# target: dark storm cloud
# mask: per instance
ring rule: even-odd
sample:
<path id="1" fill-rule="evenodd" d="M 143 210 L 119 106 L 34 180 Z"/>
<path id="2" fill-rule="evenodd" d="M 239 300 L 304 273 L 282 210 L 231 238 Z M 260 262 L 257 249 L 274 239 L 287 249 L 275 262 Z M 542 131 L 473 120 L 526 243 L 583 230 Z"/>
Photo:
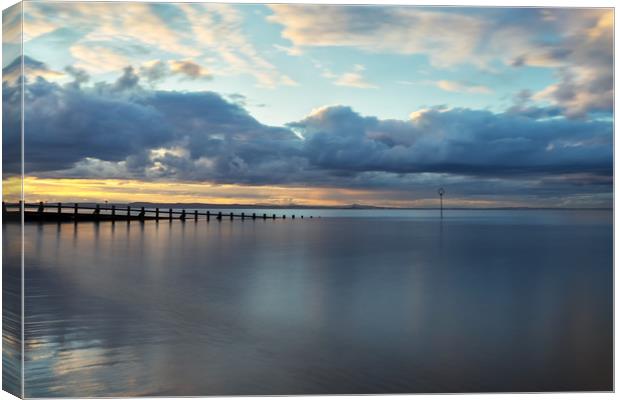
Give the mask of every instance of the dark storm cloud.
<path id="1" fill-rule="evenodd" d="M 64 71 L 74 79 L 73 84 L 77 89 L 82 84 L 87 83 L 90 79 L 89 75 L 84 69 L 78 68 L 71 66 L 67 66 Z"/>
<path id="2" fill-rule="evenodd" d="M 18 57 L 10 63 L 10 64 L 3 68 L 3 74 L 4 76 L 8 75 L 19 74 L 21 70 L 22 62 L 22 57 Z M 34 70 L 49 70 L 46 64 L 37 60 L 35 60 L 28 56 L 24 56 L 23 59 L 24 68 L 31 68 Z"/>
<path id="3" fill-rule="evenodd" d="M 588 172 L 610 174 L 612 159 L 612 128 L 610 123 L 591 121 L 572 121 L 564 119 L 535 119 L 525 115 L 509 113 L 496 114 L 489 111 L 462 109 L 432 109 L 422 112 L 410 121 L 390 120 L 380 120 L 374 117 L 362 117 L 348 107 L 339 106 L 321 109 L 302 121 L 289 124 L 291 128 L 300 130 L 306 138 L 305 145 L 311 164 L 325 169 L 345 172 L 358 171 L 383 171 L 399 173 L 426 172 L 497 176 L 519 174 Z"/>
<path id="4" fill-rule="evenodd" d="M 261 124 L 241 106 L 213 92 L 183 92 L 150 90 L 140 86 L 140 79 L 133 68 L 128 67 L 114 84 L 98 83 L 91 87 L 77 85 L 82 75 L 67 70 L 77 81 L 63 85 L 51 83 L 40 77 L 26 85 L 26 128 L 25 145 L 27 174 L 48 177 L 127 177 L 152 180 L 169 179 L 249 184 L 291 184 L 364 188 L 390 188 L 401 190 L 432 185 L 439 180 L 449 183 L 463 192 L 501 191 L 515 193 L 526 189 L 533 193 L 549 194 L 548 190 L 565 193 L 609 193 L 612 182 L 612 123 L 607 121 L 566 119 L 556 110 L 527 107 L 528 92 L 521 95 L 524 101 L 505 113 L 466 109 L 434 108 L 413 113 L 410 120 L 386 120 L 361 115 L 346 106 L 325 107 L 285 127 L 273 127 Z M 17 87 L 4 83 L 3 90 L 3 112 L 7 115 L 19 109 Z M 17 170 L 20 162 L 5 151 L 5 168 Z M 12 118 L 5 118 L 5 129 L 19 129 L 7 125 Z"/>
<path id="5" fill-rule="evenodd" d="M 71 167 L 75 162 L 88 157 L 111 161 L 120 161 L 151 146 L 166 143 L 170 138 L 165 121 L 159 113 L 111 90 L 100 93 L 94 90 L 81 90 L 72 85 L 64 87 L 40 79 L 26 87 L 25 112 L 25 141 L 26 171 L 60 170 Z M 131 84 L 124 80 L 114 85 L 115 90 Z M 5 88 L 5 94 L 10 91 Z"/>
<path id="6" fill-rule="evenodd" d="M 2 154 L 3 176 L 17 174 L 21 171 L 21 153 L 20 149 L 21 135 L 21 93 L 20 86 L 10 86 L 7 81 L 3 80 L 2 101 Z"/>
<path id="7" fill-rule="evenodd" d="M 139 85 L 139 78 L 130 66 L 114 84 L 97 83 L 93 88 L 81 88 L 73 82 L 64 86 L 39 79 L 26 86 L 26 124 L 25 147 L 28 173 L 50 176 L 100 176 L 113 173 L 139 178 L 158 177 L 198 180 L 216 180 L 224 182 L 281 181 L 296 168 L 300 141 L 289 129 L 265 126 L 254 119 L 241 107 L 212 92 L 194 92 L 190 93 L 146 90 Z M 3 90 L 3 107 L 5 114 L 19 112 L 19 87 L 5 84 Z M 5 129 L 19 130 L 18 118 L 5 118 Z M 9 154 L 4 166 L 17 172 L 19 168 L 19 159 L 12 160 Z M 152 150 L 161 148 L 183 149 L 181 155 L 170 152 L 150 154 Z M 16 141 L 5 145 L 19 147 Z M 15 121 L 15 126 L 9 128 L 10 121 Z"/>
<path id="8" fill-rule="evenodd" d="M 122 76 L 118 78 L 114 85 L 114 89 L 120 91 L 124 90 L 133 89 L 137 86 L 140 78 L 135 72 L 133 66 L 128 66 L 124 68 Z"/>
<path id="9" fill-rule="evenodd" d="M 39 76 L 48 78 L 64 75 L 60 72 L 51 70 L 46 64 L 27 56 L 23 56 L 23 67 L 27 77 L 32 80 Z M 2 81 L 10 85 L 15 85 L 21 76 L 22 64 L 22 57 L 18 57 L 5 67 L 3 68 L 2 75 Z"/>

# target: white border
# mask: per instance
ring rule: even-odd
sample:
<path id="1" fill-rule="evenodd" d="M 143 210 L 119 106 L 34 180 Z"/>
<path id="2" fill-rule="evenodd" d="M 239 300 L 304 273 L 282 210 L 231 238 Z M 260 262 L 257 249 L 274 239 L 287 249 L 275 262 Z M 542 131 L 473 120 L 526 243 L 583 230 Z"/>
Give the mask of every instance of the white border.
<path id="1" fill-rule="evenodd" d="M 506 0 L 502 1 L 460 0 L 445 1 L 433 0 L 418 1 L 412 0 L 396 0 L 380 1 L 358 0 L 315 0 L 309 1 L 289 0 L 285 3 L 343 4 L 373 4 L 396 5 L 424 5 L 510 7 L 598 7 L 615 8 L 615 0 L 591 0 L 587 1 L 579 0 L 541 0 L 537 1 L 529 0 L 524 1 Z M 474 400 L 481 399 L 529 399 L 536 398 L 552 400 L 561 399 L 604 399 L 617 397 L 615 393 L 520 393 L 514 394 L 510 393 L 504 394 L 491 393 L 489 394 L 421 395 L 382 395 L 372 396 L 373 399 L 406 399 L 416 400 L 437 399 L 438 396 L 463 397 Z M 614 265 L 615 267 L 615 253 L 619 240 L 616 231 L 618 224 L 617 216 L 614 211 Z M 614 269 L 614 311 L 618 302 L 615 293 L 615 287 L 618 287 L 619 278 Z M 618 42 L 614 31 L 614 77 L 618 71 L 615 61 L 615 55 L 618 49 Z M 1 0 L 3 10 L 19 2 L 14 0 Z M 16 399 L 15 397 L 0 390 L 0 400 Z M 209 397 L 209 399 L 253 399 L 253 397 Z M 345 400 L 359 399 L 363 396 L 334 396 L 335 398 Z M 308 400 L 317 400 L 325 398 L 325 396 L 298 396 Z M 614 184 L 614 210 L 618 207 L 620 201 L 617 195 Z M 239 3 L 265 3 L 265 1 L 257 0 L 244 0 Z M 619 381 L 618 368 L 614 369 L 614 379 L 616 385 Z M 185 399 L 180 397 L 157 397 L 154 399 Z M 614 139 L 614 156 L 620 145 Z M 259 399 L 278 399 L 278 396 L 263 396 Z M 209 2 L 214 3 L 219 1 L 208 1 L 186 0 L 183 2 Z M 151 2 L 169 2 L 169 0 L 151 0 Z M 614 157 L 614 176 L 617 176 L 617 171 Z M 617 348 L 614 347 L 614 359 L 617 359 Z M 616 321 L 614 317 L 614 333 L 617 333 Z M 63 0 L 67 1 L 96 1 L 94 0 Z M 614 104 L 618 93 L 614 92 Z M 274 3 L 280 3 L 285 1 L 270 1 Z M 105 0 L 122 2 L 124 0 Z M 616 124 L 614 117 L 614 133 Z"/>

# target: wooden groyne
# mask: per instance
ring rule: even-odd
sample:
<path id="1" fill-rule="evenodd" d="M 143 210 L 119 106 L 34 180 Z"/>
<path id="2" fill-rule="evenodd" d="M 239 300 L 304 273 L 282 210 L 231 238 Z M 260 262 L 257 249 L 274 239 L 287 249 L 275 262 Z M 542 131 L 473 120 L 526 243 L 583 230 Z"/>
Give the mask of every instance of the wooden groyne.
<path id="1" fill-rule="evenodd" d="M 21 219 L 22 210 L 25 221 L 122 221 L 172 220 L 182 221 L 191 220 L 195 221 L 204 220 L 209 221 L 213 219 L 217 221 L 238 219 L 243 220 L 265 220 L 286 219 L 287 215 L 268 214 L 264 212 L 240 213 L 218 211 L 214 212 L 194 209 L 192 210 L 155 207 L 155 208 L 125 206 L 104 204 L 84 205 L 77 203 L 22 203 L 12 203 L 2 202 L 3 219 L 17 221 Z M 291 214 L 290 219 L 296 219 L 295 214 Z M 303 214 L 300 219 L 304 218 Z"/>

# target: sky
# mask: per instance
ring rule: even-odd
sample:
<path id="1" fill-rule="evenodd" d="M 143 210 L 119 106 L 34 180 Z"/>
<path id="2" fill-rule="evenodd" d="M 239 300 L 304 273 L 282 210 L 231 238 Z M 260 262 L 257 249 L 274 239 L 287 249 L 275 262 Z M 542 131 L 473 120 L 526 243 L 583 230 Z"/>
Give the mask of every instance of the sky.
<path id="1" fill-rule="evenodd" d="M 402 207 L 436 207 L 438 186 L 446 188 L 446 205 L 468 207 L 612 207 L 613 174 L 613 13 L 612 9 L 510 8 L 224 4 L 25 2 L 24 6 L 25 136 L 25 194 L 27 201 L 142 201 L 330 205 L 363 204 Z M 19 115 L 19 8 L 3 12 L 3 115 Z M 4 184 L 17 180 L 20 160 L 17 153 L 4 150 Z M 4 118 L 4 131 L 18 131 L 18 118 Z M 19 144 L 5 134 L 3 148 L 12 149 Z"/>

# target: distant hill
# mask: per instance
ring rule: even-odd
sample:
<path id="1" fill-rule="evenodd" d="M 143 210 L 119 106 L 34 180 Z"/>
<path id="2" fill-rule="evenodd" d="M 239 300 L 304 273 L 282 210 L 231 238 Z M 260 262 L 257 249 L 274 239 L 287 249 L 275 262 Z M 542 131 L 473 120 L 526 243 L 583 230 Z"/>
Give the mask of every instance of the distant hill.
<path id="1" fill-rule="evenodd" d="M 354 204 L 338 206 L 316 205 L 311 206 L 295 204 L 282 205 L 266 204 L 222 204 L 200 203 L 164 203 L 142 202 L 133 202 L 131 203 L 122 203 L 134 207 L 142 207 L 153 208 L 157 207 L 164 208 L 173 208 L 177 209 L 181 208 L 192 209 L 190 208 L 211 209 L 323 209 L 346 210 L 370 210 L 374 209 L 393 210 L 436 210 L 440 207 L 399 207 L 377 206 L 358 204 Z M 612 210 L 612 208 L 594 208 L 548 207 L 444 207 L 444 210 Z"/>

